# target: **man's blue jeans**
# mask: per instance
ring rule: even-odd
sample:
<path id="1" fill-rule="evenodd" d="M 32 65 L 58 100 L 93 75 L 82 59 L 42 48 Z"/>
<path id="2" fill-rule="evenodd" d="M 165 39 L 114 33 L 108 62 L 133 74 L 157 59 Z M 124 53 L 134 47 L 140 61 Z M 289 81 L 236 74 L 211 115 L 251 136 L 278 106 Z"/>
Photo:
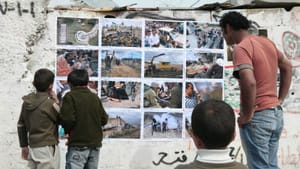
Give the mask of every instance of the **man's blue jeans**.
<path id="1" fill-rule="evenodd" d="M 240 130 L 240 135 L 243 147 L 246 154 L 247 160 L 247 164 L 249 169 L 279 169 L 277 162 L 277 153 L 279 144 L 279 140 L 283 127 L 283 112 L 281 107 L 277 105 L 277 107 L 255 112 L 253 117 L 250 122 L 244 125 Z"/>
<path id="2" fill-rule="evenodd" d="M 100 148 L 91 148 L 85 147 L 81 148 L 77 147 L 68 147 L 68 150 L 66 154 L 66 169 L 96 169 L 98 168 L 98 164 Z"/>

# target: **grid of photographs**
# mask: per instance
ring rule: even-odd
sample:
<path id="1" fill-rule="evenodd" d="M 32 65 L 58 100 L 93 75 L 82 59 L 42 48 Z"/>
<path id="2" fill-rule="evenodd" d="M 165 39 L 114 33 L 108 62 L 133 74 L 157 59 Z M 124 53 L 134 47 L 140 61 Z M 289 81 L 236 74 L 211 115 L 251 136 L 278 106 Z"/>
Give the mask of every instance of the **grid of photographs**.
<path id="1" fill-rule="evenodd" d="M 225 58 L 224 41 L 219 26 L 214 23 L 205 23 L 193 21 L 179 21 L 136 19 L 94 18 L 81 18 L 59 17 L 57 21 L 56 84 L 56 94 L 60 100 L 70 89 L 67 83 L 67 76 L 73 69 L 86 69 L 90 77 L 88 88 L 99 96 L 109 116 L 108 124 L 104 126 L 104 139 L 151 140 L 187 139 L 191 138 L 190 127 L 192 110 L 199 103 L 208 99 L 215 99 L 224 100 L 224 62 Z"/>

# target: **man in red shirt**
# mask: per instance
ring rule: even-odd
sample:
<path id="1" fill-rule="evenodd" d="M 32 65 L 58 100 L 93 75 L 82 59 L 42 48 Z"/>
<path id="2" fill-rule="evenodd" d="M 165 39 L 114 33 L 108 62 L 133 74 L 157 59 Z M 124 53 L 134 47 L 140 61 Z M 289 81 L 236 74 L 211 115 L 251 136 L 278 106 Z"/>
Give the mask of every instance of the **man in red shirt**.
<path id="1" fill-rule="evenodd" d="M 234 75 L 239 81 L 240 89 L 240 116 L 238 119 L 242 144 L 247 157 L 247 161 L 249 169 L 278 169 L 277 160 L 277 154 L 280 135 L 283 128 L 283 114 L 281 105 L 288 92 L 290 86 L 292 73 L 292 66 L 288 59 L 284 57 L 282 53 L 277 48 L 273 42 L 266 37 L 251 35 L 248 31 L 250 23 L 246 17 L 237 12 L 228 12 L 223 15 L 220 21 L 220 25 L 222 29 L 223 35 L 228 45 L 234 45 L 233 55 Z M 277 76 L 278 68 L 280 74 L 279 91 L 277 94 Z"/>

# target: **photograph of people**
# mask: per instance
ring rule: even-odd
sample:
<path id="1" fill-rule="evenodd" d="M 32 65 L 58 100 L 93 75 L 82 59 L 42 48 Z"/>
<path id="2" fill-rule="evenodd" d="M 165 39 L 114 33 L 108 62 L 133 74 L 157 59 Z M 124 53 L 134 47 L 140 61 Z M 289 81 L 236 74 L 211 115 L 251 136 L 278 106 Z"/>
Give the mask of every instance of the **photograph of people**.
<path id="1" fill-rule="evenodd" d="M 147 108 L 182 108 L 182 83 L 174 82 L 148 82 L 148 85 L 146 82 L 144 85 L 144 107 Z"/>
<path id="2" fill-rule="evenodd" d="M 144 43 L 145 47 L 168 48 L 183 48 L 185 47 L 184 36 L 184 22 L 179 22 L 159 21 L 155 21 L 146 20 L 145 23 L 145 34 Z"/>
<path id="3" fill-rule="evenodd" d="M 144 138 L 182 138 L 182 113 L 164 112 L 145 112 L 144 115 Z"/>
<path id="4" fill-rule="evenodd" d="M 106 18 L 101 20 L 102 30 L 102 46 L 108 46 L 129 47 L 141 47 L 142 29 L 142 23 L 141 21 L 125 19 L 118 19 Z"/>
<path id="5" fill-rule="evenodd" d="M 202 48 L 213 49 L 224 49 L 223 38 L 222 34 L 221 29 L 218 24 L 207 23 L 191 22 L 187 22 L 187 30 L 186 28 L 187 35 L 187 39 L 189 43 L 189 48 L 199 48 L 204 49 Z"/>
<path id="6" fill-rule="evenodd" d="M 221 53 L 199 52 L 201 51 L 189 51 L 187 52 L 186 61 L 186 76 L 187 78 L 216 79 L 221 79 L 223 78 L 224 66 L 223 54 Z"/>
<path id="7" fill-rule="evenodd" d="M 101 64 L 102 62 L 101 71 L 101 75 L 104 77 L 141 77 L 141 61 L 142 53 L 141 51 L 129 50 L 119 50 L 115 49 L 117 50 L 102 50 L 101 53 Z"/>
<path id="8" fill-rule="evenodd" d="M 115 108 L 139 108 L 140 106 L 140 82 L 132 81 L 101 81 L 101 100 L 103 104 L 104 107 Z"/>
<path id="9" fill-rule="evenodd" d="M 58 51 L 57 49 L 56 72 L 57 76 L 67 76 L 72 70 L 77 69 L 84 69 L 88 71 L 89 76 L 94 77 L 98 76 L 98 50 L 92 50 L 72 49 L 59 49 Z"/>

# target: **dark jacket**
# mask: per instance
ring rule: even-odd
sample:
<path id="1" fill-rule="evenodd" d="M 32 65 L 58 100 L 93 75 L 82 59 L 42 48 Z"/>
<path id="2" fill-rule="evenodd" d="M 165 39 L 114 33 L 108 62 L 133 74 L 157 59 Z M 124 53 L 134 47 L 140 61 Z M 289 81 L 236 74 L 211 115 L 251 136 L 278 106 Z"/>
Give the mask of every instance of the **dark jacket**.
<path id="1" fill-rule="evenodd" d="M 102 147 L 102 138 L 103 136 L 102 131 L 102 127 L 106 124 L 108 120 L 108 116 L 103 107 L 99 97 L 95 94 L 91 92 L 88 88 L 84 87 L 73 87 L 70 92 L 67 93 L 63 98 L 60 114 L 61 123 L 66 133 L 69 134 L 68 143 L 69 146 L 84 147 Z"/>
<path id="2" fill-rule="evenodd" d="M 44 92 L 38 92 L 36 93 L 31 93 L 23 97 L 23 102 L 20 116 L 18 122 L 17 126 L 20 146 L 25 147 L 29 145 L 31 147 L 41 147 L 50 145 L 54 145 L 58 143 L 58 129 L 57 122 L 58 112 L 53 108 L 54 100 L 50 99 L 48 93 Z"/>

